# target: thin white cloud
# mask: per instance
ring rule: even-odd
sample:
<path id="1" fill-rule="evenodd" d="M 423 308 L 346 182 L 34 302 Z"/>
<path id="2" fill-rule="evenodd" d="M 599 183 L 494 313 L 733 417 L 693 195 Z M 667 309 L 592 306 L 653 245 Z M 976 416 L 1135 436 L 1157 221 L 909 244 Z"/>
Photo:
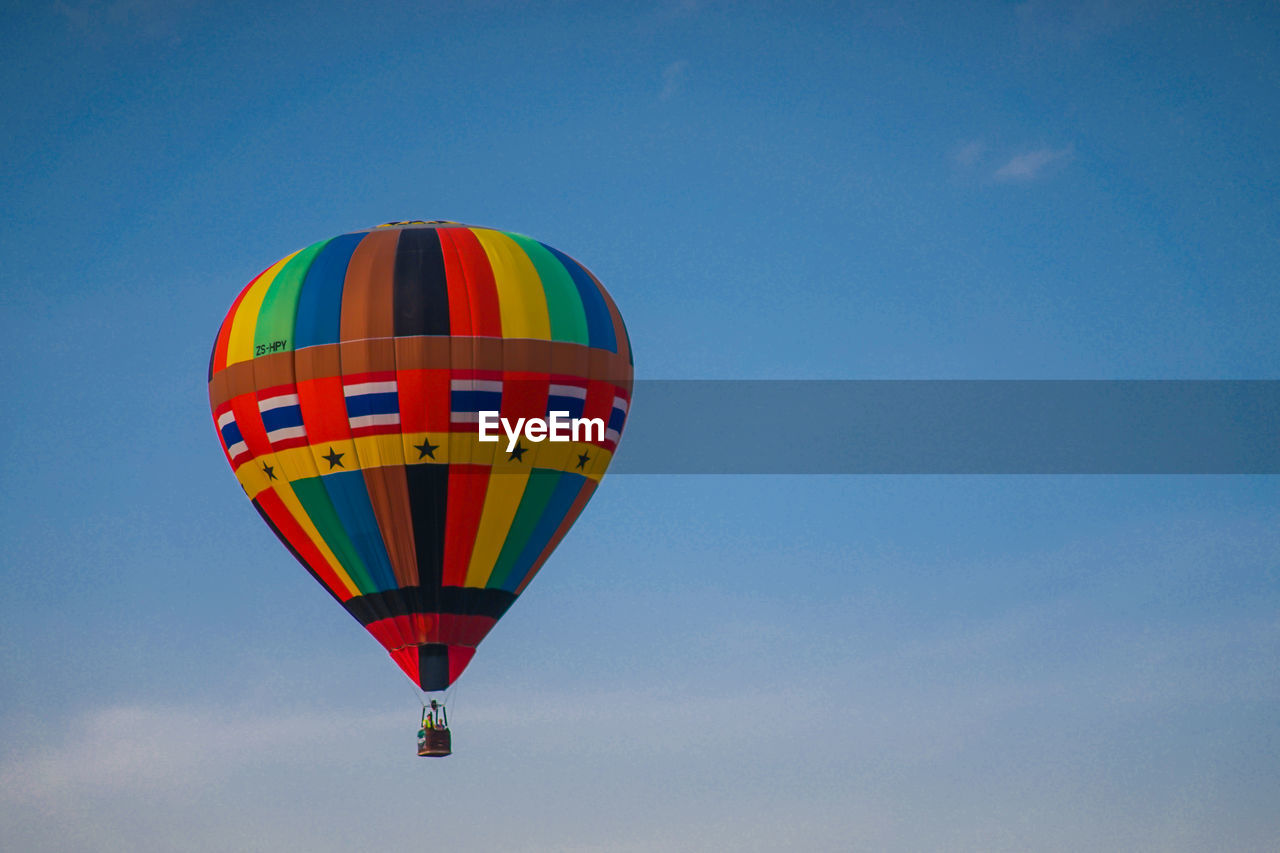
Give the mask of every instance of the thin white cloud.
<path id="1" fill-rule="evenodd" d="M 973 168 L 987 151 L 987 146 L 982 140 L 971 140 L 961 144 L 952 154 L 952 158 L 955 163 L 964 168 Z"/>
<path id="2" fill-rule="evenodd" d="M 659 100 L 668 100 L 680 91 L 686 79 L 689 63 L 685 60 L 678 60 L 665 67 L 662 73 L 663 84 L 659 96 Z"/>
<path id="3" fill-rule="evenodd" d="M 1153 586 L 1189 583 L 1225 564 L 1241 571 L 1275 565 L 1277 536 L 1264 521 L 1154 529 L 1013 559 L 1012 565 L 1075 581 L 1077 593 L 938 624 L 908 623 L 881 648 L 814 638 L 775 612 L 798 660 L 796 681 L 776 684 L 732 676 L 712 683 L 672 673 L 671 681 L 527 692 L 497 685 L 452 701 L 459 754 L 445 763 L 423 763 L 412 754 L 413 708 L 384 713 L 134 704 L 102 708 L 22 741 L 31 724 L 8 726 L 9 742 L 0 756 L 0 833 L 13 849 L 79 851 L 352 850 L 368 846 L 348 814 L 378 813 L 381 846 L 421 847 L 423 797 L 451 793 L 446 809 L 429 815 L 435 846 L 526 851 L 573 851 L 846 849 L 850 838 L 869 849 L 948 849 L 957 837 L 980 838 L 993 821 L 1017 827 L 1018 814 L 1085 814 L 1095 823 L 1045 829 L 1031 826 L 983 849 L 1038 849 L 1048 839 L 1074 849 L 1097 849 L 1102 839 L 1120 838 L 1131 847 L 1154 838 L 1159 849 L 1193 850 L 1166 826 L 1169 797 L 1132 787 L 1132 761 L 1178 747 L 1178 709 L 1273 705 L 1280 687 L 1274 672 L 1280 620 L 1266 613 L 1249 620 L 1211 614 L 1194 625 L 1114 623 L 1090 634 L 1074 628 L 1095 623 L 1093 598 L 1105 599 L 1111 572 L 1151 573 Z M 1093 790 L 1124 791 L 1150 826 L 1100 808 Z M 969 796 L 991 812 L 936 818 L 936 802 Z M 1245 847 L 1271 829 L 1271 818 L 1244 815 Z M 1212 826 L 1193 814 L 1178 830 L 1197 840 Z M 1153 736 L 1126 753 L 1134 729 L 1155 724 Z M 1207 805 L 1220 811 L 1232 790 L 1211 791 Z M 768 617 L 750 624 L 777 646 Z M 1094 753 L 1100 744 L 1120 744 L 1103 762 Z M 510 804 L 501 821 L 492 820 L 494 801 Z"/>
<path id="4" fill-rule="evenodd" d="M 208 779 L 198 780 L 190 768 L 199 767 L 206 775 L 214 766 L 231 770 L 275 754 L 275 758 L 319 742 L 334 743 L 353 727 L 350 719 L 338 715 L 298 714 L 287 716 L 253 716 L 211 713 L 197 708 L 138 706 L 105 707 L 72 722 L 61 742 L 40 745 L 6 758 L 0 769 L 0 801 L 41 802 L 90 793 L 180 791 Z M 391 715 L 364 716 L 361 726 L 392 724 Z M 393 721 L 404 724 L 402 714 Z"/>
<path id="5" fill-rule="evenodd" d="M 277 768 L 303 756 L 314 768 L 317 743 L 339 756 L 358 752 L 361 741 L 388 736 L 411 747 L 414 716 L 402 712 L 293 712 L 210 709 L 192 706 L 134 704 L 104 707 L 68 720 L 57 730 L 38 737 L 0 758 L 0 815 L 31 808 L 54 813 L 64 804 L 89 798 L 188 798 L 191 792 L 246 771 Z M 759 722 L 741 712 L 756 700 L 755 694 L 684 696 L 677 705 L 655 704 L 647 691 L 606 691 L 538 697 L 518 704 L 509 701 L 468 703 L 463 714 L 473 735 L 483 727 L 489 734 L 519 741 L 531 752 L 554 752 L 593 737 L 604 743 L 620 731 L 656 731 L 668 726 L 682 733 L 667 740 L 686 749 L 732 749 L 751 738 Z M 790 713 L 795 720 L 822 716 L 821 705 L 795 690 Z"/>
<path id="6" fill-rule="evenodd" d="M 1072 150 L 1070 146 L 1060 149 L 1045 147 L 1014 156 L 993 172 L 994 179 L 1009 181 L 1029 181 L 1042 176 L 1050 167 L 1062 164 L 1071 156 Z"/>

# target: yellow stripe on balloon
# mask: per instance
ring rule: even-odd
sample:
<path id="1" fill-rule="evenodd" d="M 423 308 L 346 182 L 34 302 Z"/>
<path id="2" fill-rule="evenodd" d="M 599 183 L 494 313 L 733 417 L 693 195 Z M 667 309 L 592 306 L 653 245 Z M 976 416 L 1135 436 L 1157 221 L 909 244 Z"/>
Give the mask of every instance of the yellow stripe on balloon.
<path id="1" fill-rule="evenodd" d="M 250 499 L 254 500 L 264 490 L 269 487 L 270 483 L 265 473 L 262 469 L 260 459 L 252 458 L 235 469 L 235 475 Z"/>
<path id="2" fill-rule="evenodd" d="M 444 432 L 416 432 L 402 434 L 403 446 L 406 465 L 430 464 L 446 464 L 450 462 L 450 454 L 451 446 L 450 433 Z M 427 454 L 420 449 L 425 444 L 431 448 L 431 455 Z"/>
<path id="3" fill-rule="evenodd" d="M 475 433 L 433 433 L 429 432 L 339 440 L 274 452 L 270 457 L 260 457 L 244 462 L 234 472 L 251 499 L 274 482 L 267 478 L 261 467 L 265 459 L 289 482 L 335 472 L 404 465 L 459 463 L 457 457 L 484 452 L 495 455 L 490 463 L 495 474 L 517 474 L 527 469 L 553 470 L 578 474 L 599 481 L 613 458 L 610 452 L 596 445 L 580 442 L 545 442 L 533 444 L 526 452 L 522 461 L 509 461 L 505 449 L 507 439 L 504 435 L 498 443 L 481 443 Z M 435 446 L 433 459 L 427 455 L 420 459 L 417 448 L 425 439 Z M 327 458 L 333 452 L 341 457 L 337 466 L 330 466 Z M 406 448 L 411 452 L 401 463 L 394 454 Z M 588 458 L 585 464 L 579 468 L 579 458 L 584 453 Z M 369 464 L 381 456 L 381 464 Z M 388 449 L 388 441 L 397 443 Z"/>
<path id="4" fill-rule="evenodd" d="M 273 452 L 286 481 L 291 483 L 299 480 L 308 479 L 318 476 L 318 472 L 313 455 L 307 446 Z"/>
<path id="5" fill-rule="evenodd" d="M 360 469 L 365 469 L 404 465 L 405 456 L 400 433 L 356 437 L 354 441 Z"/>
<path id="6" fill-rule="evenodd" d="M 586 452 L 590 457 L 583 471 L 578 472 L 597 482 L 602 479 L 612 459 L 612 453 L 602 448 L 589 446 Z"/>
<path id="7" fill-rule="evenodd" d="M 482 245 L 492 269 L 498 296 L 503 338 L 551 340 L 549 315 L 543 285 L 532 262 L 515 241 L 503 233 L 486 229 L 473 228 L 472 231 Z"/>
<path id="8" fill-rule="evenodd" d="M 254 357 L 255 335 L 259 313 L 265 296 L 276 276 L 286 263 L 299 253 L 293 252 L 269 268 L 260 276 L 243 298 L 233 320 L 228 342 L 227 365 L 250 360 Z"/>
<path id="9" fill-rule="evenodd" d="M 328 473 L 359 468 L 359 463 L 354 441 L 350 439 L 341 439 L 319 444 L 311 445 L 304 449 L 310 453 L 317 472 Z M 331 465 L 328 458 L 333 454 L 338 462 Z"/>
<path id="10" fill-rule="evenodd" d="M 448 458 L 452 464 L 458 465 L 465 464 L 477 464 L 473 456 L 474 447 L 477 443 L 474 435 L 458 432 L 448 433 Z M 492 453 L 492 445 L 484 445 L 488 450 Z"/>
<path id="11" fill-rule="evenodd" d="M 574 452 L 578 445 L 572 442 L 553 442 L 548 440 L 534 445 L 532 449 L 535 454 L 533 467 L 537 468 L 563 471 L 572 469 L 577 463 L 577 453 Z"/>
<path id="12" fill-rule="evenodd" d="M 487 584 L 517 511 L 525 490 L 531 469 L 527 463 L 506 460 L 507 454 L 502 454 L 495 461 L 492 467 L 475 542 L 464 585 L 468 587 L 483 587 Z"/>

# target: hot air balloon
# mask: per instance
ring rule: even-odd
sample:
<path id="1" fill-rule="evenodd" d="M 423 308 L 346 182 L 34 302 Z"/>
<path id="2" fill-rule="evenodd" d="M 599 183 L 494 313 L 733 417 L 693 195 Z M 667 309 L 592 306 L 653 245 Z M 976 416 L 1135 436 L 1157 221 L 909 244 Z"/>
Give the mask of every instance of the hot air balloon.
<path id="1" fill-rule="evenodd" d="M 208 379 L 212 415 L 225 456 L 257 512 L 294 557 L 377 640 L 421 691 L 443 691 L 463 673 L 478 645 L 538 572 L 593 495 L 617 448 L 630 407 L 633 369 L 629 340 L 619 310 L 601 283 L 581 264 L 558 250 L 522 235 L 442 221 L 396 222 L 324 240 L 287 256 L 250 281 L 231 305 L 213 346 Z M 585 428 L 539 440 L 535 431 L 483 441 L 486 412 L 511 423 L 562 414 Z M 449 754 L 447 722 L 434 701 L 419 733 L 419 754 Z"/>

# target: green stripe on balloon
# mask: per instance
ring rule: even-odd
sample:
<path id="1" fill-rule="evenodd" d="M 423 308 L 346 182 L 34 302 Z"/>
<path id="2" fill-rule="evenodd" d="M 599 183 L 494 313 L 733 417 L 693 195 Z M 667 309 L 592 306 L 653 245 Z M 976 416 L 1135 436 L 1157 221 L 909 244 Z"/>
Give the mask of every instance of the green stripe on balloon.
<path id="1" fill-rule="evenodd" d="M 303 249 L 279 271 L 264 297 L 255 326 L 255 355 L 295 349 L 294 327 L 302 283 L 316 256 L 330 240 L 325 240 Z"/>
<path id="2" fill-rule="evenodd" d="M 536 528 L 543 514 L 561 476 L 561 472 L 544 469 L 535 469 L 531 474 L 501 550 L 486 586 L 490 588 L 502 588 L 530 537 Z"/>
<path id="3" fill-rule="evenodd" d="M 541 243 L 521 235 L 509 234 L 533 264 L 541 281 L 549 314 L 551 339 L 588 345 L 589 341 L 587 318 L 577 288 L 567 270 Z"/>
<path id="4" fill-rule="evenodd" d="M 357 552 L 333 507 L 320 476 L 294 481 L 291 485 L 305 512 L 362 595 L 380 591 Z"/>

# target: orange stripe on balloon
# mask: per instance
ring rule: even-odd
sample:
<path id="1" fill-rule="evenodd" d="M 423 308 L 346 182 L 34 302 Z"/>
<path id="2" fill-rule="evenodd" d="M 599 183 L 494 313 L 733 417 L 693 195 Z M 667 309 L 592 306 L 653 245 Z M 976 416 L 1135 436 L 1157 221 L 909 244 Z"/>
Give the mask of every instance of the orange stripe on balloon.
<path id="1" fill-rule="evenodd" d="M 348 264 L 342 295 L 340 326 L 340 355 L 345 382 L 366 381 L 372 378 L 361 374 L 394 369 L 396 361 L 394 335 L 394 291 L 395 259 L 401 231 L 397 230 L 371 232 L 356 248 Z M 386 426 L 385 433 L 395 433 L 395 440 L 372 442 L 354 446 L 378 531 L 398 588 L 416 587 L 419 575 L 399 426 Z M 389 592 L 402 612 L 411 610 L 407 592 Z M 391 623 L 400 632 L 399 643 L 406 646 L 412 639 L 407 626 Z"/>

